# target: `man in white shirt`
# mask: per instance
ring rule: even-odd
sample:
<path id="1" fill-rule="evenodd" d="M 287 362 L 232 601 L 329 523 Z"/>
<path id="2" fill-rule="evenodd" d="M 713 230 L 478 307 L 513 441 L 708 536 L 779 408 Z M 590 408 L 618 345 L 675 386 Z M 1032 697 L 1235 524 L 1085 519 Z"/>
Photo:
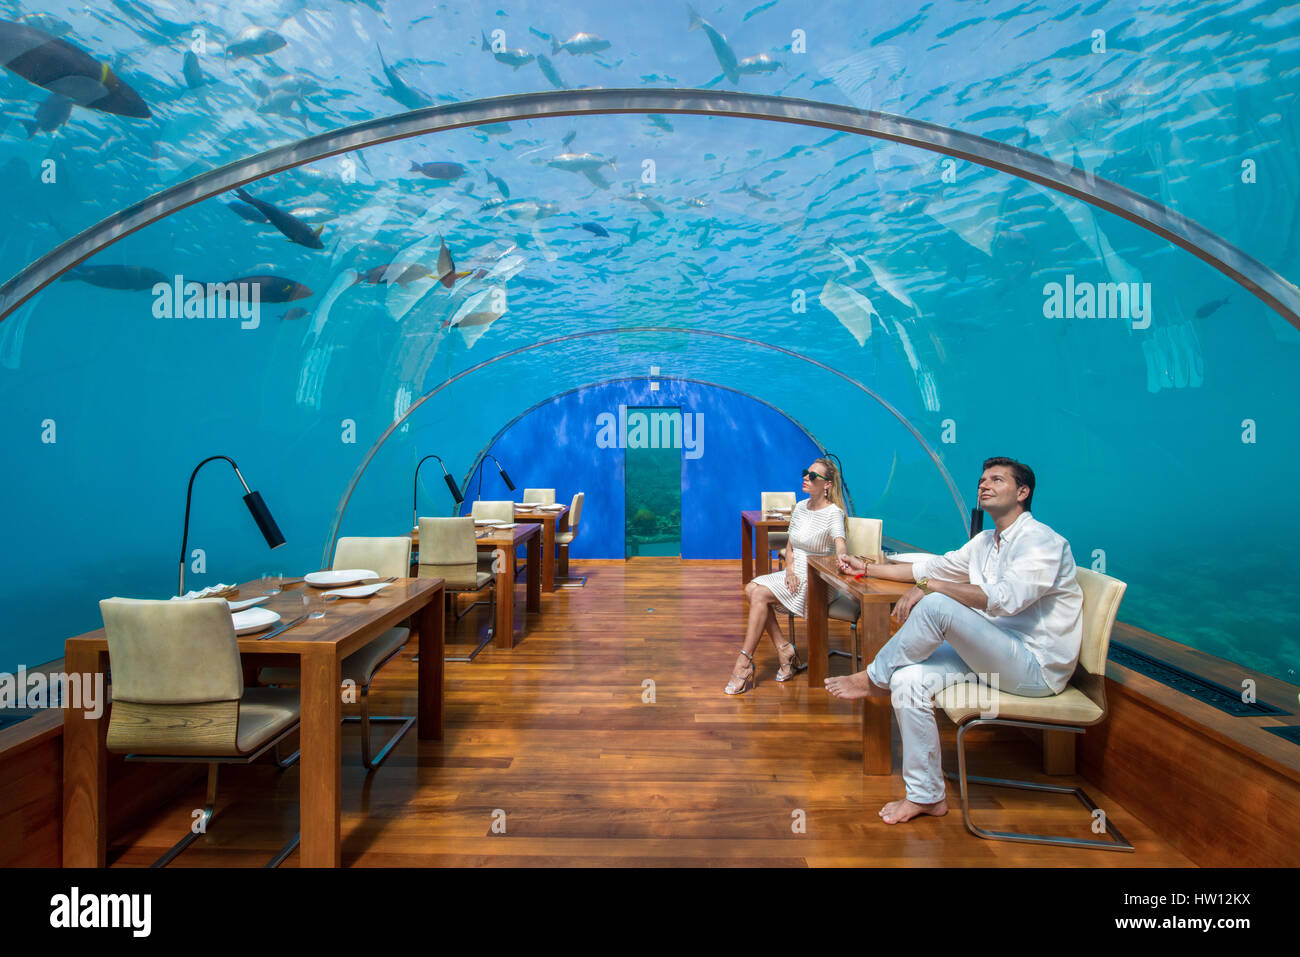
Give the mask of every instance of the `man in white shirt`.
<path id="1" fill-rule="evenodd" d="M 893 617 L 903 625 L 862 673 L 825 679 L 828 692 L 842 698 L 859 698 L 890 693 L 902 737 L 905 798 L 885 805 L 879 813 L 888 824 L 901 823 L 921 814 L 940 815 L 947 813 L 939 736 L 933 709 L 933 694 L 954 679 L 979 682 L 1018 696 L 1043 697 L 1060 693 L 1074 672 L 1082 640 L 1082 594 L 1068 541 L 1029 514 L 1035 482 L 1031 468 L 1009 458 L 986 459 L 979 485 L 979 506 L 995 521 L 995 528 L 980 532 L 959 549 L 910 564 L 869 564 L 855 557 L 838 560 L 840 571 L 919 585 L 897 601 Z"/>

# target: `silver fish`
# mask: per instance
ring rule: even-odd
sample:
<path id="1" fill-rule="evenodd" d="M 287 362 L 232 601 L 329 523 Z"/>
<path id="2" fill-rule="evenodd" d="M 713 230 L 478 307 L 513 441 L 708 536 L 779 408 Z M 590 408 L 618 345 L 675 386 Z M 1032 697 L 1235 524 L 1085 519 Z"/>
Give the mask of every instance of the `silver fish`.
<path id="1" fill-rule="evenodd" d="M 563 42 L 556 42 L 552 37 L 552 55 L 558 54 L 559 50 L 565 50 L 572 55 L 576 55 L 588 53 L 596 53 L 610 48 L 611 44 L 597 35 L 580 32 Z"/>

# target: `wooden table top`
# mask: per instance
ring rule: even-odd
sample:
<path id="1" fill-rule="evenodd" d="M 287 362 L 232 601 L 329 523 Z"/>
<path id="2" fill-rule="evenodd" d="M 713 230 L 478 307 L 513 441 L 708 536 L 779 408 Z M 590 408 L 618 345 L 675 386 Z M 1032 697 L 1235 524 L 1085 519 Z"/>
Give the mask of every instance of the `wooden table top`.
<path id="1" fill-rule="evenodd" d="M 790 515 L 763 512 L 762 510 L 741 510 L 742 518 L 750 524 L 755 526 L 780 527 L 788 526 L 790 522 Z"/>
<path id="2" fill-rule="evenodd" d="M 286 586 L 280 594 L 270 596 L 259 606 L 279 613 L 283 621 L 262 632 L 238 636 L 239 652 L 244 653 L 300 653 L 306 648 L 349 641 L 367 630 L 380 631 L 385 619 L 396 621 L 410 616 L 429 601 L 428 593 L 443 587 L 442 578 L 402 578 L 390 583 L 374 596 L 362 599 L 332 599 L 325 605 L 325 617 L 317 619 L 305 618 L 275 638 L 258 640 L 263 635 L 309 611 L 302 603 L 303 591 L 324 593 L 326 589 L 315 589 L 303 583 Z M 107 649 L 106 635 L 102 628 L 66 640 L 70 642 L 84 642 L 94 650 Z M 244 598 L 256 597 L 260 592 L 255 581 L 241 586 Z M 240 598 L 238 590 L 231 598 Z"/>
<path id="3" fill-rule="evenodd" d="M 827 556 L 808 556 L 808 567 L 817 571 L 822 579 L 833 585 L 839 590 L 860 601 L 865 598 L 870 602 L 894 602 L 915 587 L 914 583 L 867 577 L 859 579 L 839 572 L 836 566 L 836 559 L 834 555 Z"/>
<path id="4" fill-rule="evenodd" d="M 516 505 L 515 514 L 516 521 L 523 519 L 529 521 L 543 521 L 553 518 L 557 520 L 567 514 L 571 508 L 567 505 L 554 509 L 524 509 Z"/>
<path id="5" fill-rule="evenodd" d="M 533 536 L 539 534 L 542 527 L 541 523 L 526 522 L 515 523 L 516 527 L 512 529 L 491 529 L 484 526 L 476 528 L 477 533 L 487 528 L 488 533 L 476 536 L 476 544 L 481 547 L 486 546 L 504 546 L 512 543 L 518 545 Z M 408 533 L 414 547 L 419 548 L 419 533 L 418 528 Z"/>

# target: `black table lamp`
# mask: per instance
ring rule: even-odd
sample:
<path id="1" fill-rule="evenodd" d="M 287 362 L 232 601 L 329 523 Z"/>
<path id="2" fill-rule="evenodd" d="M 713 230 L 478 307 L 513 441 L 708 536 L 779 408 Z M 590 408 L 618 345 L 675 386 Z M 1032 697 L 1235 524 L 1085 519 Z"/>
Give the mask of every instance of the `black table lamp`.
<path id="1" fill-rule="evenodd" d="M 516 487 L 504 469 L 496 458 L 489 453 L 484 458 L 480 460 L 478 468 L 478 485 L 476 493 L 476 501 L 481 497 L 482 473 L 482 468 L 486 458 L 491 458 L 498 470 L 503 480 L 511 492 L 515 491 Z"/>
<path id="2" fill-rule="evenodd" d="M 431 454 L 421 459 L 416 468 L 413 483 L 413 528 L 418 526 L 418 508 L 417 504 L 418 488 L 418 479 L 419 469 L 425 461 L 432 458 L 438 460 L 444 474 L 444 479 L 457 506 L 463 502 L 463 497 L 454 480 L 448 472 L 443 462 L 439 456 Z"/>
<path id="3" fill-rule="evenodd" d="M 193 484 L 200 469 L 209 462 L 223 458 L 231 464 L 245 491 L 244 501 L 263 535 L 269 548 L 273 549 L 285 544 L 285 539 L 264 502 L 259 492 L 250 490 L 233 459 L 223 455 L 216 455 L 208 458 L 199 463 L 191 475 L 188 485 L 182 543 L 179 566 L 178 595 L 184 595 L 184 582 L 188 534 Z"/>

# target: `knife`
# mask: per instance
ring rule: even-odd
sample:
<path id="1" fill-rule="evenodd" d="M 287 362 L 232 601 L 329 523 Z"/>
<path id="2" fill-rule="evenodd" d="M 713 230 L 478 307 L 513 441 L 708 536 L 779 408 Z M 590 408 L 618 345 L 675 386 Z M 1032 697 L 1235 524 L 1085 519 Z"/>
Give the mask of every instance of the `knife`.
<path id="1" fill-rule="evenodd" d="M 259 636 L 258 640 L 266 640 L 276 636 L 305 619 L 309 616 L 305 613 L 288 622 L 281 625 L 265 635 Z"/>

